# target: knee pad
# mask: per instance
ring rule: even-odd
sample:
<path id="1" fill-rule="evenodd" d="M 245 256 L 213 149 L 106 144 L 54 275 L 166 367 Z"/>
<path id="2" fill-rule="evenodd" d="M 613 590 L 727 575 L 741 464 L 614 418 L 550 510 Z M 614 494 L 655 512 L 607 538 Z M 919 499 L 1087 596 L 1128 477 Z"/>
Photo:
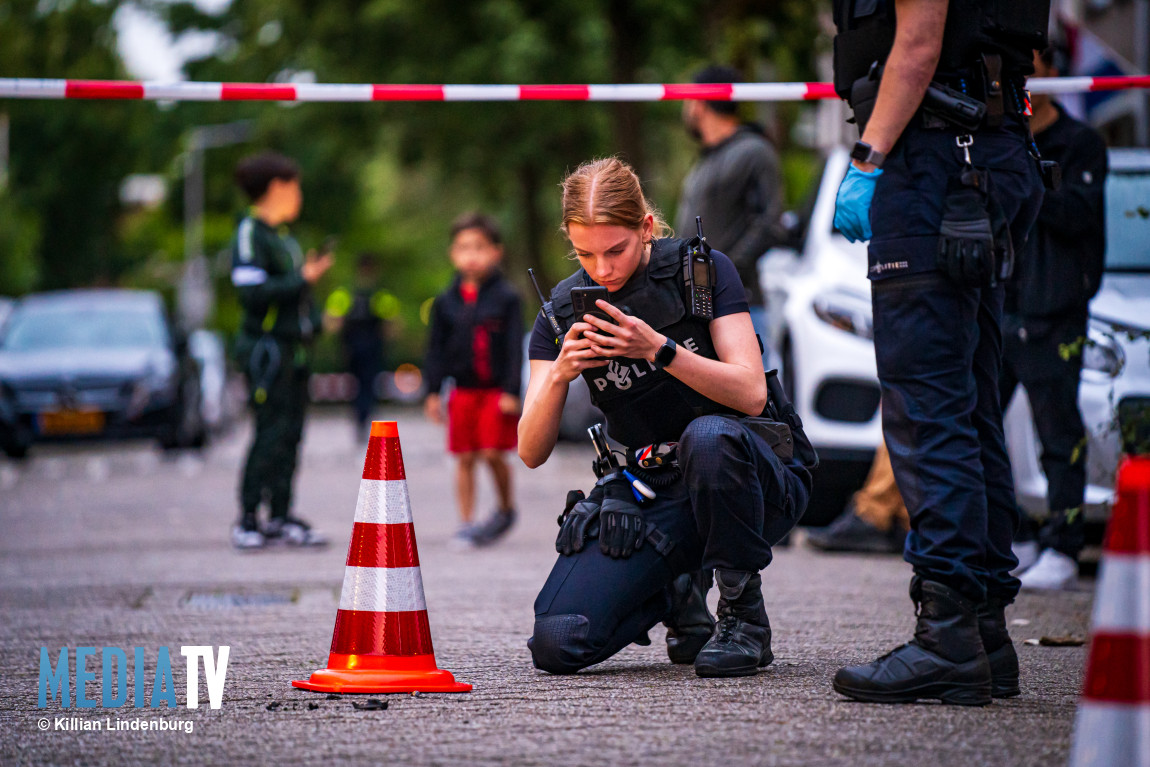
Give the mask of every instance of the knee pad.
<path id="1" fill-rule="evenodd" d="M 728 448 L 741 444 L 744 436 L 743 427 L 736 421 L 730 418 L 712 415 L 695 418 L 686 428 L 680 438 L 679 445 L 680 464 L 685 473 L 690 472 L 702 479 L 707 479 L 724 459 Z"/>
<path id="2" fill-rule="evenodd" d="M 591 652 L 587 642 L 590 626 L 587 616 L 575 614 L 561 614 L 540 617 L 536 618 L 533 635 L 528 644 L 536 668 L 554 674 L 572 674 L 589 665 Z"/>

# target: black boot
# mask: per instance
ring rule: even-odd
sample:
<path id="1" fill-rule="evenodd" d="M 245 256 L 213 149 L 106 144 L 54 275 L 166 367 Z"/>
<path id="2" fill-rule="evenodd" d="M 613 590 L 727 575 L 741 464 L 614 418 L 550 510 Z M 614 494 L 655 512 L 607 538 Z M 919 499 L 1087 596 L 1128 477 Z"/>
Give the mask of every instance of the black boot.
<path id="1" fill-rule="evenodd" d="M 1008 698 L 1020 695 L 1018 658 L 1006 625 L 1004 602 L 992 598 L 978 608 L 978 619 L 979 631 L 989 662 L 992 680 L 991 695 L 995 698 Z"/>
<path id="2" fill-rule="evenodd" d="M 991 702 L 991 675 L 989 663 L 980 636 L 976 605 L 948 586 L 916 576 L 911 580 L 911 596 L 916 604 L 918 616 L 914 639 L 869 664 L 842 668 L 835 675 L 833 686 L 837 692 L 860 701 L 887 703 L 908 703 L 924 698 L 941 700 L 945 703 L 965 705 L 985 705 Z"/>
<path id="3" fill-rule="evenodd" d="M 706 596 L 711 584 L 711 574 L 709 570 L 681 574 L 670 586 L 672 594 L 672 608 L 669 617 L 665 620 L 667 652 L 672 663 L 679 664 L 693 663 L 699 652 L 710 638 L 716 623 L 706 606 Z"/>
<path id="4" fill-rule="evenodd" d="M 761 590 L 761 579 L 758 573 L 721 570 L 715 570 L 715 579 L 720 595 L 717 613 L 718 621 L 710 639 L 699 652 L 694 663 L 696 674 L 701 677 L 730 677 L 751 675 L 774 660 L 770 645 L 771 633 Z"/>

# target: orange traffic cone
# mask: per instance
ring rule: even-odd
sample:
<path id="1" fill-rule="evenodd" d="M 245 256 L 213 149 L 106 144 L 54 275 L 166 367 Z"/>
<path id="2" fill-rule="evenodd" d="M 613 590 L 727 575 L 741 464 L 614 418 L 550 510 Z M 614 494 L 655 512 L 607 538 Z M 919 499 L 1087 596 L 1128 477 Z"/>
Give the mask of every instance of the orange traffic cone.
<path id="1" fill-rule="evenodd" d="M 293 681 L 292 686 L 317 692 L 344 693 L 468 692 L 472 685 L 456 682 L 451 672 L 438 669 L 434 655 L 397 426 L 395 422 L 375 421 L 372 425 L 358 499 L 340 601 L 327 668 L 314 672 L 309 681 Z"/>
<path id="2" fill-rule="evenodd" d="M 1071 767 L 1103 766 L 1150 767 L 1150 457 L 1129 457 L 1121 464 L 1116 481 L 1116 497 L 1108 527 L 1092 618 L 1092 633 L 1083 692 L 1077 712 Z"/>

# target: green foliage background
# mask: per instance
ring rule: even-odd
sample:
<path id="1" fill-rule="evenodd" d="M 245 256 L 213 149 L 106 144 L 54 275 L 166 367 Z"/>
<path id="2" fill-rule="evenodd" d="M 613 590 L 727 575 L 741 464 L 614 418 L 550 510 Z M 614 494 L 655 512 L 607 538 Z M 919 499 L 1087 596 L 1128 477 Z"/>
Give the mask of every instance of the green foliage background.
<path id="1" fill-rule="evenodd" d="M 306 248 L 332 233 L 340 236 L 337 265 L 319 288 L 320 295 L 350 281 L 358 251 L 379 253 L 382 285 L 401 299 L 390 362 L 418 359 L 423 335 L 419 306 L 445 286 L 451 271 L 446 257 L 448 224 L 459 212 L 479 208 L 500 218 L 508 244 L 507 271 L 530 298 L 524 268 L 534 266 L 548 285 L 571 270 L 558 228 L 558 184 L 566 170 L 591 157 L 617 153 L 636 165 L 657 205 L 669 213 L 697 149 L 679 125 L 679 104 L 492 103 L 324 104 L 7 101 L 0 104 L 10 123 L 10 166 L 0 193 L 0 294 L 98 284 L 146 285 L 171 293 L 183 259 L 182 156 L 191 128 L 249 118 L 256 128 L 252 142 L 207 151 L 205 249 L 213 258 L 218 300 L 213 325 L 233 331 L 239 316 L 227 279 L 227 246 L 243 203 L 230 178 L 237 159 L 257 149 L 273 148 L 298 158 L 304 170 L 305 210 L 295 231 Z M 220 40 L 213 55 L 185 66 L 191 80 L 269 82 L 301 80 L 340 83 L 555 83 L 685 81 L 695 68 L 712 61 L 734 63 L 753 80 L 810 80 L 820 38 L 816 0 L 629 0 L 479 0 L 465 3 L 446 0 L 234 0 L 221 14 L 207 15 L 189 2 L 137 1 L 166 22 L 174 33 L 211 30 Z M 123 0 L 9 0 L 0 6 L 0 72 L 6 77 L 127 78 L 117 52 L 113 21 Z M 783 152 L 789 202 L 799 199 L 810 181 L 812 158 L 788 139 L 801 104 L 757 111 L 745 104 L 746 117 L 763 121 Z M 125 210 L 118 201 L 119 184 L 130 172 L 166 175 L 171 193 L 163 206 L 153 210 Z M 336 365 L 330 341 L 320 360 Z"/>

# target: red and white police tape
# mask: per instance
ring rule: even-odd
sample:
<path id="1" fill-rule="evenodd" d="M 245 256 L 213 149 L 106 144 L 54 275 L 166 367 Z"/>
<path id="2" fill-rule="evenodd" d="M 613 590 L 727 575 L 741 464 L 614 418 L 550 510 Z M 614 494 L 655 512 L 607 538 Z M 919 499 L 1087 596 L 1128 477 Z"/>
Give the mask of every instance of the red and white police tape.
<path id="1" fill-rule="evenodd" d="M 709 84 L 640 84 L 446 85 L 394 84 L 249 83 L 76 80 L 21 78 L 0 78 L 0 98 L 31 99 L 108 99 L 182 101 L 291 101 L 300 102 L 443 101 L 466 102 L 493 101 L 670 101 L 690 99 L 765 102 L 797 101 L 837 98 L 832 85 L 824 82 Z M 1027 85 L 1033 93 L 1053 94 L 1150 88 L 1150 75 L 1135 76 L 1032 78 Z"/>

